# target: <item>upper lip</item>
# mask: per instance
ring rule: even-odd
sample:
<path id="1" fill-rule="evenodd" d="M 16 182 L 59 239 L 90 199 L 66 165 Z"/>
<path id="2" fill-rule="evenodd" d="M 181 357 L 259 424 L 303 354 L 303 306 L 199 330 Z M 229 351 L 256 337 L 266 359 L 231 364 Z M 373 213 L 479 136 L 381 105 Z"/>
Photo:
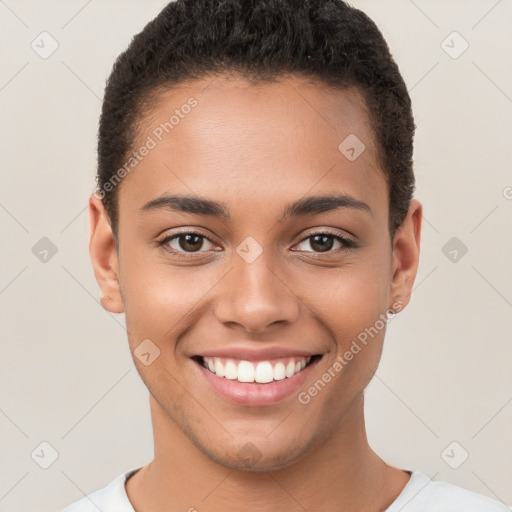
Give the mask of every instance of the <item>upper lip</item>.
<path id="1" fill-rule="evenodd" d="M 240 347 L 232 346 L 234 347 L 224 348 L 213 350 L 206 350 L 196 355 L 198 356 L 207 357 L 218 357 L 242 360 L 256 360 L 260 361 L 283 357 L 311 357 L 318 354 L 318 352 L 314 352 L 287 347 L 264 347 L 256 348 Z"/>

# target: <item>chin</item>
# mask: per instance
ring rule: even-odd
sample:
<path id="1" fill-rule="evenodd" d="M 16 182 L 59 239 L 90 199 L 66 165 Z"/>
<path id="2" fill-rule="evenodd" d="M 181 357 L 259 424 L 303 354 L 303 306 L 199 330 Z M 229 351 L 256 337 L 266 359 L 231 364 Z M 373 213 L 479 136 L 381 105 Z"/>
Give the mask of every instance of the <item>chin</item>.
<path id="1" fill-rule="evenodd" d="M 220 465 L 237 471 L 258 472 L 267 472 L 283 469 L 291 465 L 304 455 L 309 445 L 305 440 L 293 442 L 289 434 L 285 439 L 271 440 L 267 437 L 255 437 L 247 436 L 220 440 L 213 445 L 211 438 L 208 443 L 203 443 L 197 439 L 191 439 L 196 446 L 206 457 Z"/>
<path id="2" fill-rule="evenodd" d="M 263 452 L 257 448 L 253 443 L 248 442 L 241 448 L 230 453 L 223 451 L 218 453 L 209 451 L 204 451 L 205 455 L 218 464 L 231 469 L 239 471 L 254 472 L 268 472 L 275 471 L 286 468 L 295 462 L 300 455 L 299 454 L 281 450 L 276 452 L 270 453 L 264 450 Z"/>

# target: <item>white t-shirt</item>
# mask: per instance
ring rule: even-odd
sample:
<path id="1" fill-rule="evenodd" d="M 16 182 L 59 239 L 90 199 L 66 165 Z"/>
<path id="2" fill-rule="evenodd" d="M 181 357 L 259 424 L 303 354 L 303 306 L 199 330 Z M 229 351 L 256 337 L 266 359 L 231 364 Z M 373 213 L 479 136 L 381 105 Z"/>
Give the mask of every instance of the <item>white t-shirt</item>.
<path id="1" fill-rule="evenodd" d="M 511 512 L 512 508 L 498 501 L 485 496 L 445 482 L 432 480 L 425 474 L 419 471 L 408 471 L 411 477 L 399 496 L 384 512 Z M 59 512 L 107 512 L 135 512 L 128 498 L 125 488 L 125 480 L 141 468 L 137 468 L 121 474 L 105 487 L 84 497 L 68 506 Z"/>

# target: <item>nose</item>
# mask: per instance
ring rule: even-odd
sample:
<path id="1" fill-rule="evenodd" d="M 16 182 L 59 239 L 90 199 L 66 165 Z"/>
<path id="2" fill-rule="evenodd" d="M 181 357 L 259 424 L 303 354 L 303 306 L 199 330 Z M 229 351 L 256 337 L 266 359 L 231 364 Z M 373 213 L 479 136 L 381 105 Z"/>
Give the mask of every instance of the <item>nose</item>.
<path id="1" fill-rule="evenodd" d="M 271 325 L 281 323 L 290 324 L 296 321 L 300 313 L 301 307 L 301 301 L 287 279 L 271 266 L 271 264 L 264 251 L 256 260 L 249 263 L 235 254 L 233 268 L 218 286 L 218 295 L 215 304 L 215 316 L 221 322 L 229 326 L 238 325 L 243 327 L 246 332 L 255 333 L 264 333 Z"/>

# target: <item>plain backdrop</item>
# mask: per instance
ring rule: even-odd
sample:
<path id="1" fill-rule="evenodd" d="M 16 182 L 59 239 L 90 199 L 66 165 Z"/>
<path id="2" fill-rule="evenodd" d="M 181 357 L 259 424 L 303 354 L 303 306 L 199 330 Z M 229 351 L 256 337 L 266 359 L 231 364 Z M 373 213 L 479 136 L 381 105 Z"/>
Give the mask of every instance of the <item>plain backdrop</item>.
<path id="1" fill-rule="evenodd" d="M 87 200 L 95 185 L 97 127 L 104 85 L 116 57 L 167 2 L 161 0 L 0 0 L 0 121 L 1 125 L 0 254 L 1 355 L 0 360 L 0 511 L 51 512 L 109 483 L 115 476 L 152 460 L 153 446 L 147 393 L 129 354 L 123 315 L 110 315 L 99 304 L 100 293 L 89 260 Z M 352 3 L 373 18 L 387 39 L 411 93 L 417 130 L 415 141 L 416 197 L 424 204 L 424 218 L 420 264 L 411 304 L 389 324 L 381 364 L 365 394 L 369 444 L 389 463 L 404 468 L 421 470 L 433 479 L 447 481 L 512 504 L 512 337 L 510 332 L 512 313 L 512 59 L 512 1 L 360 0 Z"/>

